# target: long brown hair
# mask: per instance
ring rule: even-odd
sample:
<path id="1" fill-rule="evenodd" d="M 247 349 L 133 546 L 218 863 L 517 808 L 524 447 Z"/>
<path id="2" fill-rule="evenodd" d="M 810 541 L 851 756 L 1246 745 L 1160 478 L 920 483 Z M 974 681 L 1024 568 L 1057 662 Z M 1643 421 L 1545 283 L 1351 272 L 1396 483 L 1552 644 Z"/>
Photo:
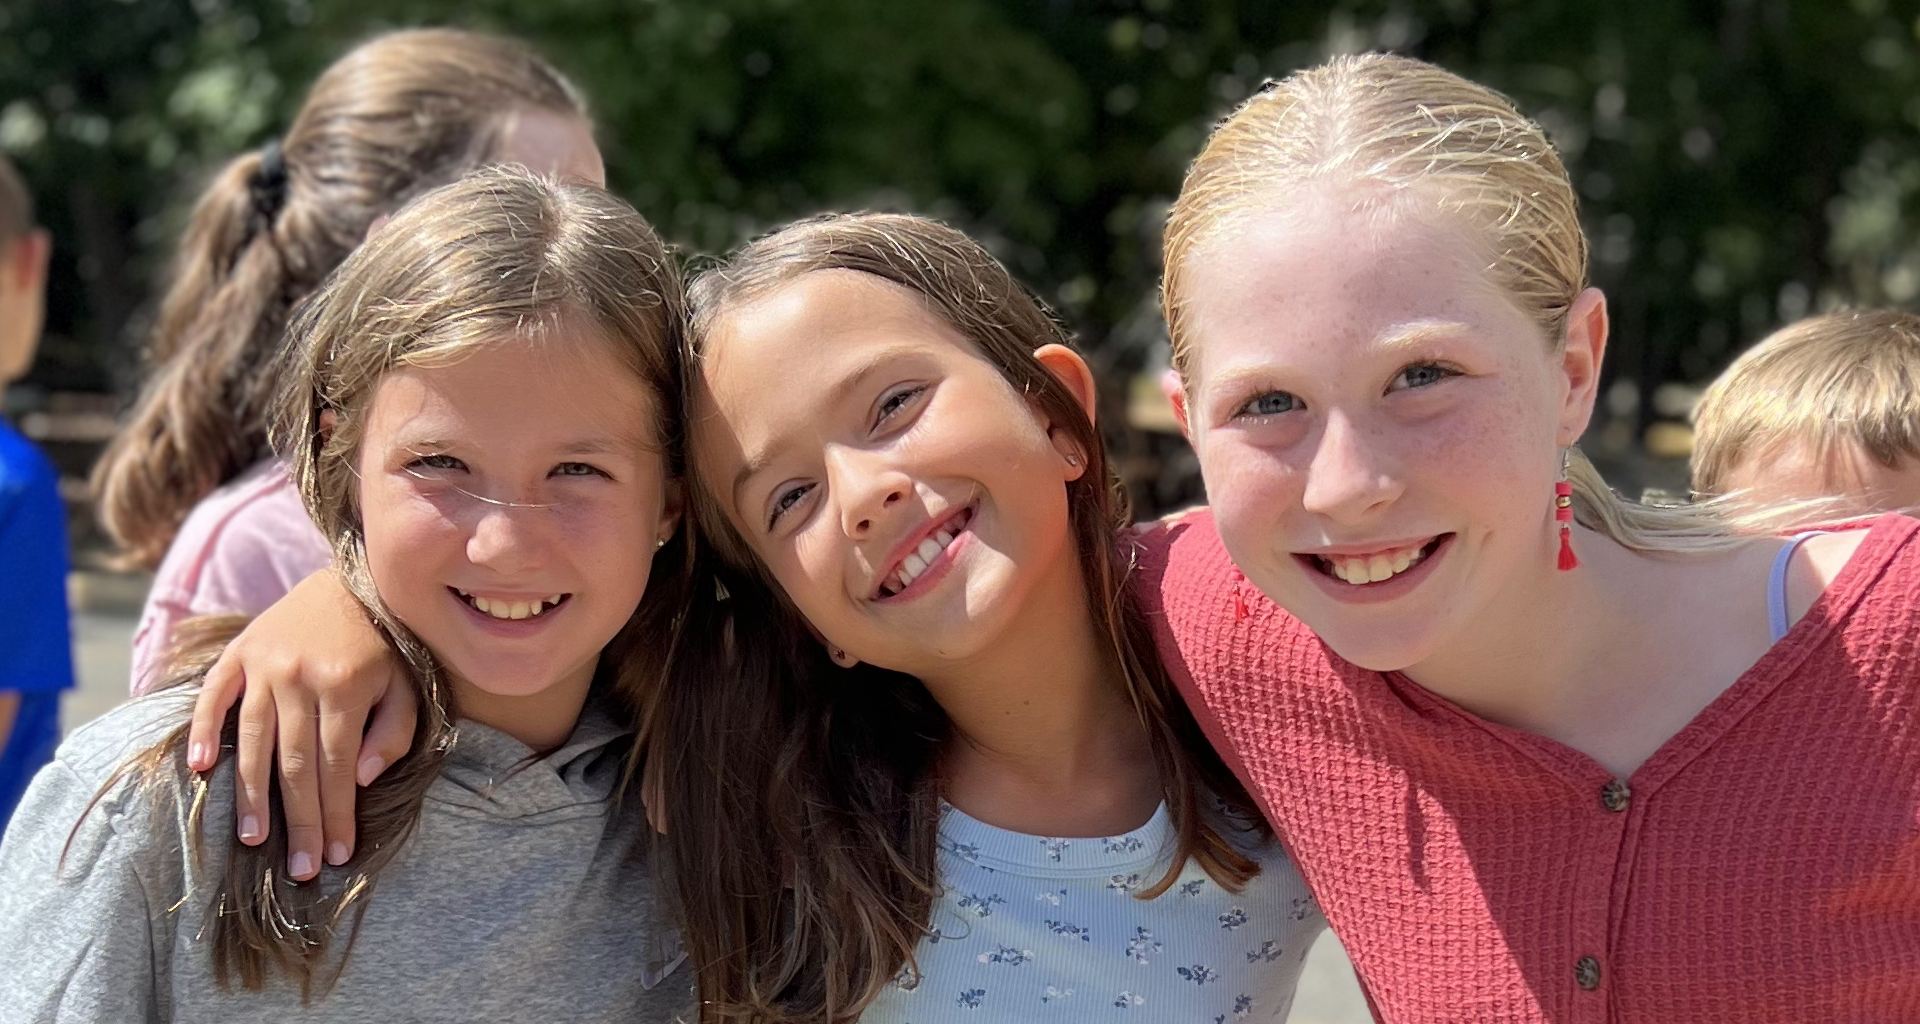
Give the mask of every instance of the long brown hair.
<path id="1" fill-rule="evenodd" d="M 947 717 L 917 678 L 871 666 L 838 669 L 720 510 L 719 490 L 689 461 L 689 499 L 726 597 L 700 587 L 689 611 L 664 721 L 652 732 L 669 799 L 668 841 L 674 851 L 687 944 L 698 975 L 703 1019 L 829 1022 L 856 1016 L 911 960 L 932 919 L 939 813 L 938 752 L 951 731 Z M 834 215 L 797 223 L 751 244 L 691 284 L 686 374 L 692 381 L 715 325 L 731 308 L 814 270 L 854 270 L 907 288 L 956 329 L 1087 456 L 1089 471 L 1068 486 L 1070 524 L 1088 596 L 1112 669 L 1120 676 L 1149 737 L 1177 840 L 1168 873 L 1141 896 L 1159 896 L 1191 857 L 1229 888 L 1239 886 L 1258 869 L 1223 833 L 1211 797 L 1217 793 L 1257 823 L 1245 793 L 1212 751 L 1164 672 L 1130 579 L 1127 504 L 1093 425 L 1072 394 L 1032 356 L 1037 347 L 1070 339 L 1044 305 L 971 238 L 938 222 L 908 215 Z"/>
<path id="2" fill-rule="evenodd" d="M 363 43 L 317 78 L 282 140 L 235 158 L 217 173 L 194 207 L 146 353 L 151 368 L 126 425 L 101 457 L 91 478 L 102 525 L 124 551 L 124 562 L 141 568 L 157 565 L 193 504 L 267 454 L 267 412 L 279 375 L 272 366 L 292 309 L 361 242 L 372 222 L 418 195 L 486 161 L 509 114 L 527 109 L 585 116 L 578 90 L 528 46 L 515 40 L 454 29 L 396 31 Z"/>
<path id="3" fill-rule="evenodd" d="M 335 564 L 393 650 L 423 709 L 411 750 L 358 797 L 359 840 L 347 883 L 339 891 L 289 882 L 279 869 L 287 855 L 276 797 L 271 840 L 254 848 L 233 839 L 209 926 L 217 978 L 253 989 L 277 968 L 308 993 L 317 982 L 323 991 L 345 964 L 344 953 L 328 967 L 331 940 L 356 925 L 380 871 L 397 853 L 419 818 L 422 802 L 453 739 L 454 700 L 432 653 L 385 609 L 367 569 L 354 462 L 372 397 L 382 377 L 397 366 L 440 363 L 504 339 L 538 346 L 569 337 L 562 325 L 590 326 L 650 391 L 659 422 L 656 440 L 672 468 L 678 448 L 679 347 L 685 307 L 676 264 L 644 219 L 617 199 L 596 188 L 555 184 L 511 171 L 489 170 L 421 197 L 351 256 L 299 312 L 291 328 L 293 356 L 274 417 L 274 434 L 313 519 L 333 545 Z M 631 619 L 604 651 L 593 687 L 641 708 L 653 700 L 669 653 L 674 615 L 685 603 L 685 541 L 675 541 L 655 556 L 656 572 Z M 185 772 L 184 725 L 115 774 L 107 790 L 127 779 L 162 793 Z M 165 676 L 170 685 L 197 684 L 234 628 L 229 622 L 189 643 Z M 199 777 L 192 820 L 195 851 L 206 841 L 198 829 L 207 780 Z M 232 744 L 237 719 L 230 715 L 223 742 Z"/>

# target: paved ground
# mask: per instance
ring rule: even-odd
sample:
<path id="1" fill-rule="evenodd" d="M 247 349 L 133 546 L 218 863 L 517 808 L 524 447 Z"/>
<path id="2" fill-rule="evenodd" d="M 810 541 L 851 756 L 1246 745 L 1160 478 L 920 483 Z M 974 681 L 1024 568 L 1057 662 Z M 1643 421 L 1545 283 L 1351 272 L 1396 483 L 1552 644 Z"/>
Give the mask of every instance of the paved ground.
<path id="1" fill-rule="evenodd" d="M 69 729 L 111 708 L 126 695 L 130 659 L 129 646 L 139 596 L 120 581 L 95 577 L 76 586 L 75 640 L 80 686 L 63 699 L 63 725 Z M 1345 957 L 1332 935 L 1324 936 L 1311 952 L 1288 1024 L 1367 1024 L 1370 1019 Z"/>

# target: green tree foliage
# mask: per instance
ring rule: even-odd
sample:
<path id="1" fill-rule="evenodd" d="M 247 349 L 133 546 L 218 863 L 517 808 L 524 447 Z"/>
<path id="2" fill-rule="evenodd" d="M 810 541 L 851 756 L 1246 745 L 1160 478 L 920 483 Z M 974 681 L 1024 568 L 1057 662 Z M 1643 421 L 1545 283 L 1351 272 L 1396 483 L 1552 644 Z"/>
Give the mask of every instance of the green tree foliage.
<path id="1" fill-rule="evenodd" d="M 615 187 L 691 252 L 716 252 L 792 217 L 835 207 L 907 208 L 939 214 L 979 234 L 1071 319 L 1111 383 L 1160 358 L 1155 290 L 1161 217 L 1209 123 L 1265 80 L 1340 52 L 1385 48 L 1423 56 L 1504 89 L 1547 125 L 1574 168 L 1595 250 L 1595 276 L 1614 298 L 1619 413 L 1642 427 L 1653 412 L 1635 397 L 1667 379 L 1701 379 L 1774 324 L 1839 302 L 1908 303 L 1920 297 L 1920 242 L 1911 225 L 1920 188 L 1920 8 L 1887 0 L 1626 0 L 1608 5 L 1557 0 L 1083 0 L 396 0 L 378 5 L 310 0 L 0 0 L 0 145 L 24 168 L 60 241 L 49 355 L 36 375 L 51 387 L 124 386 L 154 277 L 194 186 L 221 160 L 271 134 L 296 105 L 304 82 L 352 42 L 384 27 L 458 23 L 527 35 L 592 94 Z"/>

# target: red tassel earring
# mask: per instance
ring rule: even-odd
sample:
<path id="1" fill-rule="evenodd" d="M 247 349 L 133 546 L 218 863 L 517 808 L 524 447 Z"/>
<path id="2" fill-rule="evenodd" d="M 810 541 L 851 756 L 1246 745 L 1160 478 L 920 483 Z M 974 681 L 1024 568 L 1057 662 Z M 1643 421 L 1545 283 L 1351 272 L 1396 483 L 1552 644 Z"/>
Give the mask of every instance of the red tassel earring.
<path id="1" fill-rule="evenodd" d="M 1572 486 L 1567 477 L 1571 451 L 1570 447 L 1563 450 L 1561 477 L 1555 486 L 1555 516 L 1560 528 L 1560 544 L 1558 558 L 1558 570 L 1565 571 L 1577 568 L 1580 563 L 1572 548 L 1570 536 L 1573 518 L 1572 503 Z"/>

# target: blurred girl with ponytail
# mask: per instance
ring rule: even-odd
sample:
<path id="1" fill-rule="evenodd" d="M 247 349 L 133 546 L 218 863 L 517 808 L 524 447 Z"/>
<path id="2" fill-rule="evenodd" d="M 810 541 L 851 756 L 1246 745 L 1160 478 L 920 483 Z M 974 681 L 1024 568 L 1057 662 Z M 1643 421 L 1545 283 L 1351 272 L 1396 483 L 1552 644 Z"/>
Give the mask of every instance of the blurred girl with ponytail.
<path id="1" fill-rule="evenodd" d="M 306 518 L 283 467 L 267 453 L 265 419 L 289 313 L 361 242 L 376 221 L 420 194 L 485 163 L 510 163 L 602 185 L 604 170 L 580 93 L 529 46 L 516 40 L 456 30 L 430 29 L 385 34 L 354 49 L 319 76 L 283 137 L 234 159 L 217 174 L 195 206 L 147 349 L 151 366 L 128 423 L 103 456 L 92 477 L 101 521 L 131 565 L 159 570 L 135 638 L 133 685 L 142 690 L 172 645 L 175 623 L 194 615 L 257 613 L 328 559 L 327 545 Z"/>

